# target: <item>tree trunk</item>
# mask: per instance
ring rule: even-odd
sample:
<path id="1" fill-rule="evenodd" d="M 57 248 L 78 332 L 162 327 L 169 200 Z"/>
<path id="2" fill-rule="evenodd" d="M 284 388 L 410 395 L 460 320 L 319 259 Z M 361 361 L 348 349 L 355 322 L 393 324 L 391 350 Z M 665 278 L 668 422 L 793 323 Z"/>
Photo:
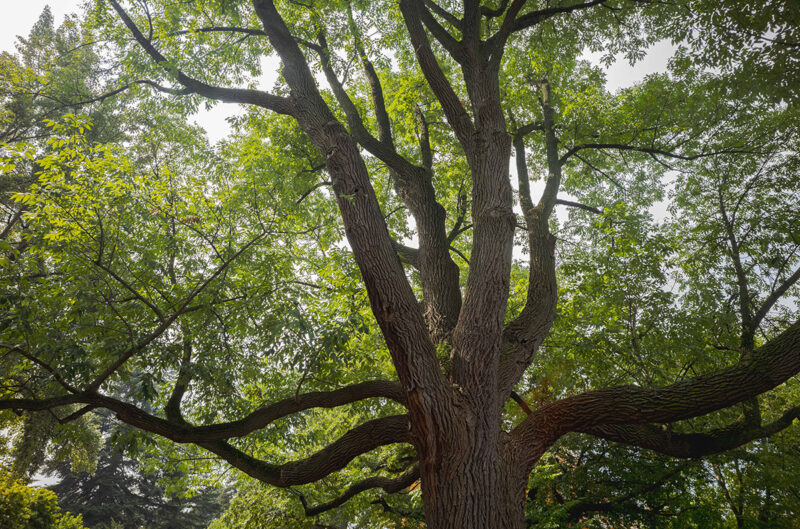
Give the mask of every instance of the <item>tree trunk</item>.
<path id="1" fill-rule="evenodd" d="M 528 472 L 513 456 L 509 446 L 508 437 L 496 424 L 486 422 L 475 416 L 471 416 L 463 422 L 464 428 L 458 428 L 458 433 L 450 432 L 447 449 L 443 448 L 438 461 L 428 461 L 424 458 L 421 467 L 422 494 L 427 528 L 434 529 L 520 529 L 525 528 L 524 503 Z"/>

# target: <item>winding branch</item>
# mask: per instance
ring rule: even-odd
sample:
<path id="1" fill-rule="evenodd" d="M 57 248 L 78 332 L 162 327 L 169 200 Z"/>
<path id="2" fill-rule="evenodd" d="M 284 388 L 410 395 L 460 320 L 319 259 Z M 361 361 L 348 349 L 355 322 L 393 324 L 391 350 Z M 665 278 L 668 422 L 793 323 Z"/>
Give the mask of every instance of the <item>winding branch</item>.
<path id="1" fill-rule="evenodd" d="M 187 75 L 178 69 L 175 73 L 176 80 L 185 87 L 188 93 L 192 93 L 224 102 L 233 102 L 256 105 L 274 111 L 281 114 L 290 115 L 294 114 L 294 106 L 291 100 L 259 90 L 220 87 L 207 84 Z M 150 39 L 143 34 L 117 0 L 109 0 L 113 8 L 144 51 L 159 65 L 167 71 L 171 71 L 168 61 L 155 47 Z"/>
<path id="2" fill-rule="evenodd" d="M 602 432 L 606 435 L 617 434 L 622 441 L 623 425 L 640 425 L 646 423 L 666 423 L 699 416 L 734 405 L 772 389 L 800 372 L 800 320 L 733 366 L 663 387 L 647 388 L 635 386 L 619 386 L 592 391 L 550 403 L 539 408 L 512 432 L 526 453 L 522 457 L 531 464 L 556 440 L 567 432 Z M 649 439 L 643 433 L 650 432 L 641 428 L 636 430 L 642 439 Z M 635 441 L 635 436 L 629 435 L 628 440 Z"/>
<path id="3" fill-rule="evenodd" d="M 339 496 L 329 501 L 315 505 L 309 506 L 306 501 L 304 496 L 300 494 L 300 500 L 304 508 L 305 516 L 315 516 L 322 513 L 337 508 L 357 495 L 371 489 L 379 488 L 390 494 L 399 492 L 409 487 L 419 479 L 419 469 L 418 465 L 414 465 L 413 467 L 401 475 L 395 478 L 380 476 L 370 477 L 355 483 L 349 487 Z"/>

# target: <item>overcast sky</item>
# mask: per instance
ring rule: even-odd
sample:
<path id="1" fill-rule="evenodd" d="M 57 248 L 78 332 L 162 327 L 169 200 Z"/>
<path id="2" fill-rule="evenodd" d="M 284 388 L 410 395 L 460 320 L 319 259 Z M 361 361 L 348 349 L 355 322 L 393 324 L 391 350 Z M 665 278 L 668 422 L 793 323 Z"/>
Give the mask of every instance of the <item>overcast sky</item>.
<path id="1" fill-rule="evenodd" d="M 66 14 L 77 12 L 83 0 L 0 0 L 0 6 L 3 6 L 0 22 L 0 50 L 14 52 L 17 34 L 26 36 L 46 5 L 49 5 L 58 25 Z M 644 59 L 632 67 L 624 59 L 618 60 L 607 69 L 608 87 L 613 90 L 633 84 L 648 74 L 665 70 L 667 61 L 672 53 L 672 48 L 667 42 L 653 47 Z M 195 120 L 206 129 L 212 141 L 216 141 L 228 134 L 229 128 L 225 118 L 242 110 L 237 104 L 217 104 L 211 111 L 202 110 L 194 116 Z M 268 87 L 272 85 L 275 75 L 271 72 L 265 72 L 267 78 L 264 84 Z M 595 62 L 599 60 L 600 54 L 591 54 L 586 57 Z"/>

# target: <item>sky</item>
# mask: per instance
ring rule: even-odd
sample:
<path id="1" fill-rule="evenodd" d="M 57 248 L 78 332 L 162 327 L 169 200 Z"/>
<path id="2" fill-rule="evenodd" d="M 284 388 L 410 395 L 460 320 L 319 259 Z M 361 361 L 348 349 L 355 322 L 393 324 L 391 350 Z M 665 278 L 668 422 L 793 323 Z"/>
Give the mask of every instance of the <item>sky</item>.
<path id="1" fill-rule="evenodd" d="M 58 25 L 67 13 L 78 12 L 82 0 L 0 0 L 3 15 L 0 19 L 0 51 L 15 52 L 16 35 L 27 35 L 33 25 L 46 5 L 49 5 Z M 667 43 L 658 43 L 650 49 L 646 57 L 632 67 L 622 58 L 613 63 L 607 70 L 608 87 L 613 90 L 628 86 L 643 79 L 648 74 L 664 71 L 668 60 L 672 54 L 672 47 Z M 192 118 L 206 130 L 211 141 L 215 142 L 225 137 L 231 129 L 225 118 L 241 112 L 241 107 L 236 104 L 219 103 L 209 110 L 202 109 Z M 260 84 L 270 88 L 276 76 L 277 63 L 264 63 L 264 81 Z M 600 54 L 587 54 L 586 58 L 595 63 L 599 63 Z"/>

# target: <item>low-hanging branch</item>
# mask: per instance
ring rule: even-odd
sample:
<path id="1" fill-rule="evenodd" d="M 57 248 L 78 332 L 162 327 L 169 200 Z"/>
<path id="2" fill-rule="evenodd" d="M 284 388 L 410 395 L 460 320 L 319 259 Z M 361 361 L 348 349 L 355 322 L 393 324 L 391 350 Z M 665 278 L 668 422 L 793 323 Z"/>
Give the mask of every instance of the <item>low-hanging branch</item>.
<path id="1" fill-rule="evenodd" d="M 287 487 L 314 482 L 343 468 L 356 457 L 371 451 L 379 447 L 399 443 L 408 443 L 412 441 L 410 432 L 408 415 L 395 415 L 368 421 L 348 431 L 344 435 L 321 450 L 304 459 L 290 462 L 280 465 L 273 465 L 257 459 L 241 451 L 224 441 L 198 442 L 197 444 L 217 455 L 236 468 L 257 479 L 277 487 Z"/>
<path id="2" fill-rule="evenodd" d="M 245 436 L 291 414 L 314 408 L 333 408 L 370 398 L 387 398 L 405 406 L 405 396 L 398 382 L 385 380 L 374 380 L 360 383 L 329 391 L 310 392 L 285 399 L 253 411 L 241 419 L 217 424 L 196 426 L 185 422 L 176 422 L 153 415 L 129 403 L 94 392 L 73 393 L 50 398 L 6 399 L 0 400 L 0 409 L 8 409 L 18 411 L 41 411 L 52 410 L 75 404 L 84 404 L 105 408 L 113 412 L 124 422 L 180 443 L 188 443 L 216 441 Z"/>

